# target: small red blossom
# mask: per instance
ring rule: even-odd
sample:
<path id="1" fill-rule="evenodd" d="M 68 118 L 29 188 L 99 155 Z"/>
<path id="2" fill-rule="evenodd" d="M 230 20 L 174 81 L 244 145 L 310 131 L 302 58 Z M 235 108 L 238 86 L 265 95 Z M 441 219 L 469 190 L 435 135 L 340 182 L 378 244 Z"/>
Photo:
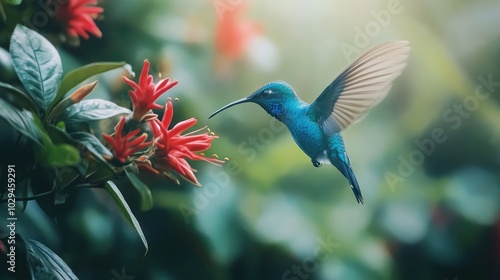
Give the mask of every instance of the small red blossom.
<path id="1" fill-rule="evenodd" d="M 160 96 L 179 83 L 176 81 L 171 81 L 167 78 L 161 80 L 155 85 L 152 75 L 149 75 L 150 64 L 148 60 L 145 60 L 138 84 L 124 76 L 122 81 L 124 81 L 134 89 L 128 92 L 133 104 L 133 119 L 140 121 L 150 110 L 163 108 L 163 106 L 155 103 Z"/>
<path id="2" fill-rule="evenodd" d="M 140 131 L 140 129 L 136 129 L 130 132 L 123 136 L 123 128 L 126 121 L 124 116 L 119 122 L 115 128 L 115 132 L 113 136 L 103 133 L 103 138 L 110 144 L 113 149 L 113 154 L 115 159 L 122 163 L 126 163 L 130 156 L 143 149 L 152 145 L 152 142 L 145 142 L 148 134 L 144 133 L 138 137 L 137 135 Z"/>
<path id="3" fill-rule="evenodd" d="M 241 4 L 228 10 L 223 13 L 217 23 L 215 31 L 216 66 L 216 71 L 228 71 L 230 64 L 243 56 L 249 47 L 251 40 L 261 33 L 261 27 L 257 22 L 245 19 L 244 14 L 248 7 L 248 3 L 244 0 Z"/>
<path id="4" fill-rule="evenodd" d="M 70 37 L 77 37 L 79 36 L 85 39 L 89 39 L 89 33 L 99 38 L 102 37 L 102 33 L 97 26 L 94 21 L 104 10 L 103 8 L 97 6 L 97 0 L 68 0 L 68 3 L 59 5 L 59 10 L 56 15 L 56 20 L 62 24 Z"/>
<path id="5" fill-rule="evenodd" d="M 165 110 L 164 115 L 161 121 L 157 119 L 150 122 L 154 134 L 156 139 L 156 150 L 151 161 L 154 168 L 163 172 L 167 177 L 172 178 L 168 171 L 172 170 L 176 172 L 187 180 L 196 185 L 200 185 L 194 173 L 195 171 L 186 160 L 202 160 L 217 165 L 221 165 L 225 162 L 213 157 L 206 157 L 201 153 L 211 147 L 211 143 L 217 136 L 209 131 L 206 127 L 185 134 L 181 134 L 193 126 L 198 122 L 195 118 L 191 118 L 178 123 L 171 130 L 167 129 L 170 125 L 173 117 L 173 107 L 171 101 L 168 101 Z"/>

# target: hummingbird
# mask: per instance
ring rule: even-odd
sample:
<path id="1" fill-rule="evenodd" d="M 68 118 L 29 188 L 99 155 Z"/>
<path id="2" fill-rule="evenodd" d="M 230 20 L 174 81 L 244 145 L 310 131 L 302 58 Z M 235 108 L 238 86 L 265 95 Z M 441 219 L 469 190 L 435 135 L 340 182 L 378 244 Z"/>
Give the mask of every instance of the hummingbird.
<path id="1" fill-rule="evenodd" d="M 291 86 L 283 81 L 273 81 L 263 86 L 248 96 L 230 103 L 211 114 L 210 118 L 228 108 L 238 104 L 250 102 L 258 104 L 270 115 L 285 124 L 299 148 L 310 158 L 314 167 L 319 167 L 323 164 L 330 164 L 336 167 L 348 181 L 358 203 L 364 204 L 364 200 L 357 180 L 352 168 L 341 133 L 344 129 L 364 116 L 368 110 L 380 102 L 387 94 L 392 86 L 393 81 L 401 74 L 406 65 L 410 50 L 408 41 L 395 41 L 381 44 L 365 52 L 335 78 L 319 95 L 313 103 L 309 104 L 301 100 Z"/>

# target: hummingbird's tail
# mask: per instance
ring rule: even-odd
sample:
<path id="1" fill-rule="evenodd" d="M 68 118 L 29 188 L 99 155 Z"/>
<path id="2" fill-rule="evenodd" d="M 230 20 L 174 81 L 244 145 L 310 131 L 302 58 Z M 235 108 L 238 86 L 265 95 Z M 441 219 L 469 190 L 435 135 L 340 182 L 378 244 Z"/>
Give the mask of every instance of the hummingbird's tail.
<path id="1" fill-rule="evenodd" d="M 348 180 L 351 186 L 351 188 L 356 198 L 357 202 L 363 204 L 364 206 L 364 200 L 358 183 L 353 171 L 351 167 L 344 163 L 343 163 L 345 166 L 346 172 L 341 171 L 343 174 Z"/>
<path id="2" fill-rule="evenodd" d="M 352 190 L 358 203 L 364 204 L 364 200 L 357 180 L 353 171 L 351 167 L 349 158 L 345 152 L 341 155 L 335 152 L 339 151 L 332 152 L 334 153 L 329 153 L 329 157 L 330 161 L 348 180 Z"/>

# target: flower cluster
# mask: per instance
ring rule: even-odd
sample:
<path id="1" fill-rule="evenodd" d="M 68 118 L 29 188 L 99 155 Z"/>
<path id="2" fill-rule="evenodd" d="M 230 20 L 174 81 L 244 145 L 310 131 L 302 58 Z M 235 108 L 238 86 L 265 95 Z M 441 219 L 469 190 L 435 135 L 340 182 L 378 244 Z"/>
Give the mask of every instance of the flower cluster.
<path id="1" fill-rule="evenodd" d="M 77 37 L 79 36 L 85 39 L 89 39 L 89 33 L 99 38 L 103 35 L 95 23 L 94 20 L 104 11 L 103 8 L 97 6 L 97 0 L 68 0 L 67 3 L 60 4 L 59 9 L 55 17 L 58 22 L 61 23 L 70 37 Z"/>
<path id="2" fill-rule="evenodd" d="M 114 152 L 114 157 L 118 162 L 122 164 L 126 163 L 130 161 L 130 157 L 139 151 L 146 148 L 151 146 L 153 142 L 144 142 L 147 138 L 147 134 L 143 132 L 140 136 L 136 136 L 140 133 L 140 129 L 138 128 L 124 135 L 123 134 L 123 129 L 127 118 L 123 117 L 119 122 L 115 128 L 115 132 L 113 136 L 105 134 L 103 134 L 103 138 L 110 144 Z"/>
<path id="3" fill-rule="evenodd" d="M 133 163 L 142 168 L 157 174 L 161 174 L 179 183 L 178 179 L 170 171 L 174 171 L 194 185 L 200 185 L 195 175 L 196 170 L 191 167 L 187 160 L 204 161 L 217 165 L 221 165 L 225 162 L 215 157 L 205 157 L 202 152 L 210 148 L 212 141 L 218 137 L 206 127 L 188 133 L 184 133 L 198 122 L 194 117 L 178 123 L 170 129 L 173 117 L 173 105 L 170 98 L 167 103 L 161 120 L 150 110 L 164 108 L 155 103 L 160 96 L 176 85 L 178 81 L 171 81 L 167 78 L 154 83 L 153 78 L 149 73 L 150 63 L 146 60 L 137 84 L 124 76 L 123 80 L 133 88 L 129 93 L 133 106 L 133 112 L 130 121 L 134 123 L 147 123 L 153 132 L 151 141 L 146 143 L 147 133 L 140 134 L 140 130 L 136 129 L 123 135 L 123 128 L 127 119 L 123 117 L 115 128 L 114 135 L 103 134 L 104 138 L 112 148 L 113 158 L 107 159 L 126 164 Z"/>
<path id="4" fill-rule="evenodd" d="M 138 84 L 126 77 L 122 77 L 124 81 L 134 89 L 128 92 L 133 104 L 133 119 L 139 121 L 143 120 L 143 119 L 151 109 L 160 109 L 164 107 L 155 103 L 158 98 L 178 83 L 177 81 L 170 81 L 169 78 L 160 80 L 156 85 L 153 81 L 153 76 L 149 74 L 150 64 L 148 60 L 145 60 Z"/>
<path id="5" fill-rule="evenodd" d="M 193 126 L 198 122 L 195 118 L 191 118 L 178 123 L 174 127 L 169 130 L 168 127 L 170 126 L 173 116 L 173 110 L 172 102 L 168 100 L 163 117 L 161 121 L 157 119 L 150 122 L 156 141 L 157 148 L 152 161 L 153 167 L 158 170 L 161 170 L 166 177 L 171 177 L 169 170 L 173 170 L 189 181 L 196 185 L 200 185 L 194 173 L 194 171 L 185 159 L 196 160 L 202 160 L 217 165 L 221 165 L 224 161 L 220 160 L 215 157 L 206 157 L 201 153 L 209 148 L 213 139 L 218 138 L 205 127 L 199 129 L 185 134 L 181 134 Z"/>

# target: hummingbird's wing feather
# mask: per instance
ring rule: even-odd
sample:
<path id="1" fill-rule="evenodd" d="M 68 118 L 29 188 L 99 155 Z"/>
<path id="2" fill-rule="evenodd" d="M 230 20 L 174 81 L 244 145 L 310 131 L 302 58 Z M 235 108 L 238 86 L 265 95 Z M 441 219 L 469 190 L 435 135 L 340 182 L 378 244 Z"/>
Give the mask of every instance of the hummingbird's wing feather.
<path id="1" fill-rule="evenodd" d="M 383 99 L 391 87 L 394 80 L 399 76 L 406 65 L 410 49 L 408 41 L 397 41 L 381 44 L 366 52 L 336 78 L 318 97 L 309 107 L 309 111 L 316 120 L 322 127 L 323 131 L 328 135 L 332 135 L 339 132 L 344 129 L 363 115 L 367 110 L 375 105 Z"/>

